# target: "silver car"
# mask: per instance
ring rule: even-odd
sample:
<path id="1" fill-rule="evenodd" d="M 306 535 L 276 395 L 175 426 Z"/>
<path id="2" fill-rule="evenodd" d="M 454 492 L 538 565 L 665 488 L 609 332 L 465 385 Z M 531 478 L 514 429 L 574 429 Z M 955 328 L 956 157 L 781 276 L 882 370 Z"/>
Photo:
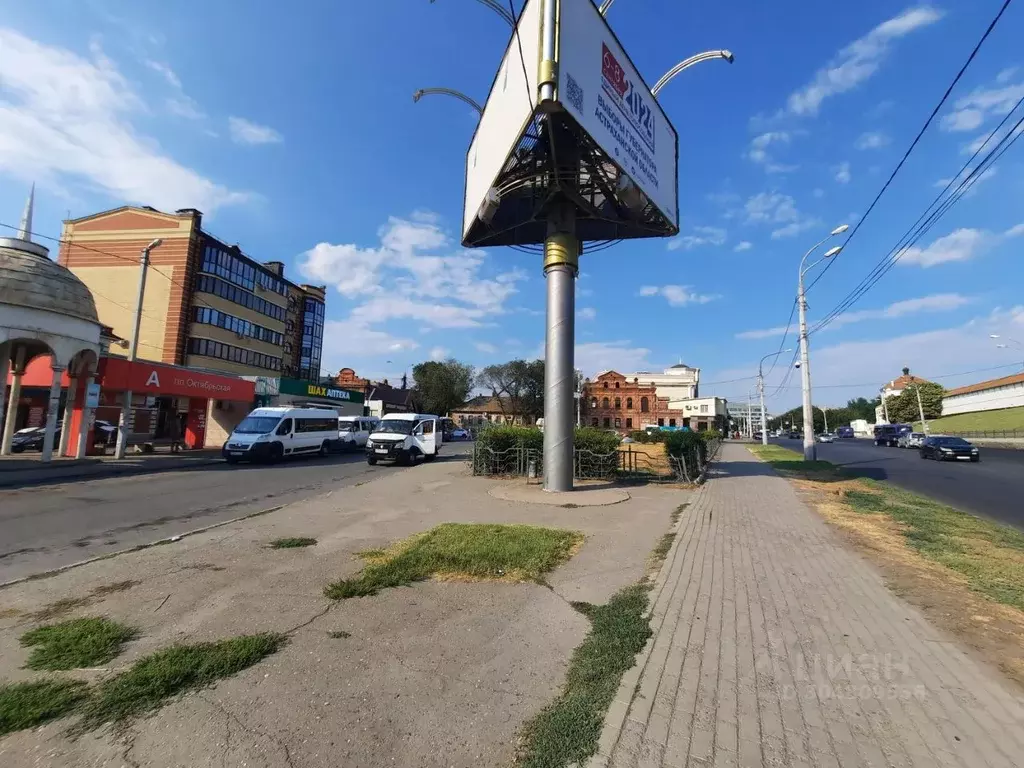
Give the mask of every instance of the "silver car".
<path id="1" fill-rule="evenodd" d="M 897 444 L 899 448 L 920 448 L 926 436 L 924 433 L 912 432 L 899 436 Z"/>

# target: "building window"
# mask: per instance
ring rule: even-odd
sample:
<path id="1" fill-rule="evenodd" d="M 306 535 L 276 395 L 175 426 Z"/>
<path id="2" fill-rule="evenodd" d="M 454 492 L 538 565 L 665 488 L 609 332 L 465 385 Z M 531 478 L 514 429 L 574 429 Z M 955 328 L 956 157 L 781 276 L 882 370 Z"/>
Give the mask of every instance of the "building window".
<path id="1" fill-rule="evenodd" d="M 626 407 L 629 411 L 633 409 L 633 400 L 631 397 L 627 397 L 626 402 Z"/>
<path id="2" fill-rule="evenodd" d="M 669 420 L 669 426 L 674 427 L 676 426 L 676 419 L 673 418 Z"/>
<path id="3" fill-rule="evenodd" d="M 598 418 L 594 417 L 596 418 L 592 418 L 591 423 L 592 427 L 598 427 L 599 422 Z"/>
<path id="4" fill-rule="evenodd" d="M 605 396 L 602 400 L 602 408 L 606 409 L 609 408 L 609 399 Z"/>
<path id="5" fill-rule="evenodd" d="M 621 419 L 619 418 L 615 418 L 614 423 L 614 425 L 616 429 L 621 428 Z"/>
<path id="6" fill-rule="evenodd" d="M 200 275 L 196 282 L 196 291 L 213 294 L 232 302 L 248 308 L 256 312 L 284 323 L 286 319 L 286 309 L 270 302 L 218 278 L 208 275 Z"/>
<path id="7" fill-rule="evenodd" d="M 703 403 L 700 407 L 700 413 L 705 414 L 709 413 L 708 412 L 708 405 L 704 404 Z"/>
<path id="8" fill-rule="evenodd" d="M 664 425 L 664 418 L 659 418 L 658 421 L 658 425 L 659 427 L 663 427 Z"/>
<path id="9" fill-rule="evenodd" d="M 620 388 L 620 384 L 619 382 L 615 382 L 615 388 L 618 389 Z"/>
<path id="10" fill-rule="evenodd" d="M 603 388 L 608 388 L 608 384 L 607 382 L 603 382 Z"/>
<path id="11" fill-rule="evenodd" d="M 640 410 L 645 413 L 649 411 L 649 402 L 648 397 L 645 396 L 640 398 Z"/>
<path id="12" fill-rule="evenodd" d="M 207 339 L 199 338 L 190 338 L 187 353 L 220 359 L 262 369 L 276 371 L 281 370 L 282 364 L 281 358 Z"/>
<path id="13" fill-rule="evenodd" d="M 208 307 L 194 307 L 193 320 L 196 323 L 206 324 L 220 327 L 233 332 L 237 335 L 251 338 L 281 347 L 284 342 L 283 334 L 245 320 Z"/>
<path id="14" fill-rule="evenodd" d="M 632 429 L 633 427 L 633 419 L 628 417 L 626 419 L 626 428 L 628 429 Z"/>
<path id="15" fill-rule="evenodd" d="M 614 406 L 617 410 L 621 409 L 621 398 L 617 397 L 614 400 Z"/>
<path id="16" fill-rule="evenodd" d="M 598 402 L 596 397 L 592 397 L 590 401 L 590 406 L 592 409 L 596 409 L 597 407 Z"/>
<path id="17" fill-rule="evenodd" d="M 603 426 L 606 428 L 610 427 L 610 419 L 606 416 L 603 420 Z"/>

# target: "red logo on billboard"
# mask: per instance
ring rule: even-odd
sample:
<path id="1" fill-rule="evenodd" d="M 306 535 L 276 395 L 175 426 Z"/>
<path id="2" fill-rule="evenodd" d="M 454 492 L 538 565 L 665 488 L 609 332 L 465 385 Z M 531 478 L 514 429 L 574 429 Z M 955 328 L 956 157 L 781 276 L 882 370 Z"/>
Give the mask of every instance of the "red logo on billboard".
<path id="1" fill-rule="evenodd" d="M 625 71 L 618 62 L 612 53 L 604 43 L 602 43 L 602 73 L 605 78 L 618 94 L 620 98 L 624 97 L 629 85 L 627 80 Z"/>
<path id="2" fill-rule="evenodd" d="M 654 114 L 644 95 L 646 88 L 637 89 L 606 44 L 602 42 L 602 74 L 604 82 L 604 88 L 617 103 L 620 109 L 637 131 L 644 142 L 650 149 L 654 150 L 655 135 Z"/>

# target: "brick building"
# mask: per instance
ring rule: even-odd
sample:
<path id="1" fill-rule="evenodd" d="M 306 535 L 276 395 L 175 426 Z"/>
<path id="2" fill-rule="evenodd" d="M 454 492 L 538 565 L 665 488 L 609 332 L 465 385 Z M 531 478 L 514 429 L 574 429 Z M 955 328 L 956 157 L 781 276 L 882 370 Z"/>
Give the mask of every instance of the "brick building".
<path id="1" fill-rule="evenodd" d="M 162 242 L 151 251 L 142 309 L 138 353 L 141 359 L 249 376 L 290 377 L 308 381 L 319 380 L 325 305 L 325 287 L 295 284 L 284 277 L 284 264 L 276 261 L 261 263 L 244 254 L 238 245 L 224 243 L 202 228 L 202 213 L 191 208 L 166 213 L 147 207 L 125 206 L 65 222 L 58 262 L 77 276 L 92 292 L 100 321 L 124 339 L 131 337 L 142 249 L 158 237 Z M 111 354 L 124 354 L 123 350 L 111 349 Z"/>
<path id="2" fill-rule="evenodd" d="M 726 401 L 720 398 L 701 398 L 671 399 L 667 396 L 658 396 L 659 388 L 655 383 L 645 382 L 637 375 L 626 376 L 615 371 L 607 371 L 585 382 L 581 407 L 581 424 L 604 429 L 613 429 L 621 433 L 644 429 L 649 426 L 688 428 L 698 431 L 710 429 L 724 430 L 726 419 Z"/>
<path id="3" fill-rule="evenodd" d="M 485 424 L 532 425 L 536 423 L 536 419 L 530 416 L 523 416 L 512 412 L 511 404 L 507 400 L 492 396 L 484 395 L 475 397 L 462 406 L 452 409 L 451 418 L 458 424 L 465 427 L 478 426 Z"/>

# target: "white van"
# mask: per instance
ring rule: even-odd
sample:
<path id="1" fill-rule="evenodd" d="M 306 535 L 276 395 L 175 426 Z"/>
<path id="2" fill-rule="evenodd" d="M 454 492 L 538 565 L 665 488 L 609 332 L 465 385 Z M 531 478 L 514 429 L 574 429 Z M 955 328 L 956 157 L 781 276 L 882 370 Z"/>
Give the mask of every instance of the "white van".
<path id="1" fill-rule="evenodd" d="M 396 413 L 385 415 L 375 429 L 366 444 L 367 464 L 374 465 L 379 461 L 394 461 L 400 464 L 410 464 L 420 460 L 428 461 L 436 458 L 443 442 L 443 436 L 440 417 L 429 414 Z"/>
<path id="2" fill-rule="evenodd" d="M 302 454 L 317 454 L 322 456 L 336 449 L 339 438 L 337 413 L 334 409 L 318 408 L 264 407 L 253 410 L 235 429 L 222 448 L 222 454 L 229 464 L 247 460 L 277 461 L 286 456 Z"/>
<path id="3" fill-rule="evenodd" d="M 380 421 L 378 417 L 364 416 L 340 416 L 338 420 L 338 431 L 339 447 L 343 450 L 349 451 L 364 448 L 370 435 L 376 428 Z"/>

